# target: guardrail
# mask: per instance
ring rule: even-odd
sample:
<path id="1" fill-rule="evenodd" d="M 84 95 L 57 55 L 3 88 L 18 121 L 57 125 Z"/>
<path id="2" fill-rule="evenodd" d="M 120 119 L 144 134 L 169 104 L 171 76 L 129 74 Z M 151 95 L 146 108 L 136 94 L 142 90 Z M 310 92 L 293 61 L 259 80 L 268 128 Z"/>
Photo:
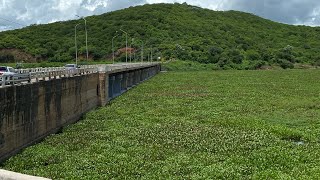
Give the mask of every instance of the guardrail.
<path id="1" fill-rule="evenodd" d="M 155 64 L 159 64 L 155 62 L 153 63 L 132 63 L 128 64 L 124 63 L 114 64 L 92 65 L 83 65 L 76 69 L 68 69 L 64 67 L 58 67 L 38 68 L 20 69 L 16 70 L 16 75 L 4 75 L 0 76 L 0 87 L 4 87 L 8 85 L 16 85 L 36 82 L 43 81 L 65 77 L 70 77 L 94 73 L 101 72 L 113 72 L 118 70 L 140 68 L 145 66 L 146 67 Z"/>
<path id="2" fill-rule="evenodd" d="M 151 65 L 155 65 L 160 63 L 156 62 L 153 62 L 151 63 L 123 63 L 111 64 L 99 65 L 95 66 L 94 64 L 94 66 L 98 68 L 100 72 L 101 71 L 110 72 L 120 70 L 131 69 L 136 68 L 147 67 Z"/>
<path id="3" fill-rule="evenodd" d="M 94 73 L 98 72 L 98 68 L 93 66 L 85 66 L 87 67 L 82 67 L 75 69 L 67 69 L 63 67 L 45 68 L 39 68 L 21 69 L 17 70 L 16 74 L 10 75 L 4 75 L 0 76 L 0 87 L 4 87 L 8 85 L 17 85 L 26 83 L 30 83 L 48 80 L 61 78 L 64 77 L 70 77 L 88 74 Z"/>
<path id="4" fill-rule="evenodd" d="M 27 73 L 26 74 L 22 74 L 8 75 L 4 75 L 0 76 L 0 83 L 1 87 L 3 87 L 7 85 L 10 85 L 19 84 L 23 82 L 27 82 L 30 83 L 31 81 L 31 74 Z"/>

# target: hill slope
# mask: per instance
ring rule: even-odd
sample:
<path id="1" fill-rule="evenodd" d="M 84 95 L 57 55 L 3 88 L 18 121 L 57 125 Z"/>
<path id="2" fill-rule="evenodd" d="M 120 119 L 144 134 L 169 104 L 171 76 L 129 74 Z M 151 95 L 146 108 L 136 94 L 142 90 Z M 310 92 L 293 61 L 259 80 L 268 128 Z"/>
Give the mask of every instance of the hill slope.
<path id="1" fill-rule="evenodd" d="M 87 17 L 88 39 L 90 58 L 95 60 L 110 58 L 112 53 L 112 38 L 119 29 L 127 31 L 129 35 L 129 44 L 138 52 L 144 44 L 144 54 L 146 59 L 152 47 L 153 57 L 161 56 L 166 59 L 175 58 L 196 61 L 203 63 L 216 63 L 221 67 L 260 66 L 264 64 L 273 64 L 277 63 L 285 67 L 290 67 L 295 62 L 320 64 L 319 50 L 320 46 L 320 28 L 287 25 L 273 22 L 247 13 L 232 11 L 220 12 L 182 4 L 154 4 L 129 8 L 96 16 Z M 85 53 L 85 40 L 84 23 L 82 19 L 70 21 L 60 22 L 44 25 L 35 25 L 22 29 L 0 33 L 0 49 L 19 49 L 34 56 L 37 61 L 45 60 L 54 61 L 69 61 L 75 58 L 74 37 L 74 28 L 76 24 L 81 23 L 78 27 L 78 46 L 83 57 Z M 115 49 L 125 48 L 125 34 L 120 34 L 115 40 Z M 0 51 L 0 62 L 9 61 L 14 61 L 14 54 L 4 53 L 9 51 Z"/>

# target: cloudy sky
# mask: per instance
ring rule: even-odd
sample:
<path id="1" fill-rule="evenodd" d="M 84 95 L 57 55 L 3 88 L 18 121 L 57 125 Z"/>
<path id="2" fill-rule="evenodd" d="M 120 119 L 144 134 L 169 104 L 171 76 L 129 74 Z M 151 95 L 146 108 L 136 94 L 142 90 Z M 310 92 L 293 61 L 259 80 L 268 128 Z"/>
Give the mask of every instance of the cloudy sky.
<path id="1" fill-rule="evenodd" d="M 107 12 L 125 8 L 131 6 L 156 3 L 171 3 L 176 2 L 181 3 L 186 2 L 189 4 L 207 8 L 214 10 L 238 10 L 252 13 L 260 16 L 269 19 L 279 22 L 290 24 L 300 24 L 314 26 L 320 25 L 320 0 L 0 0 L 0 31 L 19 28 L 32 24 L 40 24 L 66 20 L 75 19 L 75 15 L 86 16 L 97 14 L 101 14 Z"/>

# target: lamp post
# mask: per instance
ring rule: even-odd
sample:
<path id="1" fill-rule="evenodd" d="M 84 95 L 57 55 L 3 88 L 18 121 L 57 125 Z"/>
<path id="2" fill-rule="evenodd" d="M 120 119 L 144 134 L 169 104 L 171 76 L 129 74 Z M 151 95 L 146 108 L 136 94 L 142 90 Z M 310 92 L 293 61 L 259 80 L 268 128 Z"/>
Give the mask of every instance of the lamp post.
<path id="1" fill-rule="evenodd" d="M 151 63 L 153 60 L 153 47 L 151 45 Z"/>
<path id="2" fill-rule="evenodd" d="M 129 49 L 130 47 L 130 64 L 132 61 L 132 45 L 134 41 L 134 37 L 133 39 L 132 37 L 131 42 Z"/>
<path id="3" fill-rule="evenodd" d="M 132 42 L 129 47 L 130 51 L 130 62 L 131 64 L 132 56 L 132 47 L 131 49 L 132 45 Z"/>
<path id="4" fill-rule="evenodd" d="M 127 62 L 127 50 L 128 46 L 127 35 L 128 33 L 125 31 L 121 29 L 119 30 L 126 34 L 126 64 Z"/>
<path id="5" fill-rule="evenodd" d="M 141 56 L 141 60 L 143 63 L 143 57 L 144 59 L 143 55 L 144 57 L 143 51 L 143 47 L 144 45 L 142 40 L 142 45 Z"/>
<path id="6" fill-rule="evenodd" d="M 116 31 L 116 35 L 112 38 L 112 44 L 113 58 L 113 65 L 114 63 L 114 59 L 115 55 L 114 50 L 114 37 L 115 39 L 118 35 L 117 32 L 119 31 Z"/>
<path id="7" fill-rule="evenodd" d="M 75 47 L 76 55 L 75 53 L 76 57 L 76 64 L 77 66 L 78 57 L 77 44 L 77 35 L 76 30 L 77 32 L 77 26 L 81 24 L 77 24 L 76 26 L 75 24 Z"/>
<path id="8" fill-rule="evenodd" d="M 76 15 L 77 17 L 82 18 L 85 22 L 85 26 L 86 40 L 86 57 L 88 62 L 88 55 L 89 57 L 88 53 L 89 55 L 88 51 L 88 47 L 87 34 L 87 22 L 85 18 L 83 17 L 79 17 L 81 16 Z"/>

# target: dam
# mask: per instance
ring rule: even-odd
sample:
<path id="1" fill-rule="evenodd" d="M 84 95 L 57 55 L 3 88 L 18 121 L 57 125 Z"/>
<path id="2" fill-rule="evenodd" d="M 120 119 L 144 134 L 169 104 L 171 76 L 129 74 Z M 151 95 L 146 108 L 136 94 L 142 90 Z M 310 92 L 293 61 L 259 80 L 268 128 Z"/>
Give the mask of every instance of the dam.
<path id="1" fill-rule="evenodd" d="M 0 161 L 3 161 L 19 152 L 24 148 L 40 141 L 48 135 L 59 132 L 64 126 L 74 123 L 80 119 L 84 114 L 93 109 L 107 105 L 113 99 L 142 82 L 154 76 L 160 72 L 160 63 L 132 63 L 128 64 L 97 65 L 80 68 L 77 72 L 63 71 L 62 69 L 48 70 L 28 70 L 31 78 L 27 83 L 22 83 L 18 85 L 9 85 L 0 88 Z"/>

